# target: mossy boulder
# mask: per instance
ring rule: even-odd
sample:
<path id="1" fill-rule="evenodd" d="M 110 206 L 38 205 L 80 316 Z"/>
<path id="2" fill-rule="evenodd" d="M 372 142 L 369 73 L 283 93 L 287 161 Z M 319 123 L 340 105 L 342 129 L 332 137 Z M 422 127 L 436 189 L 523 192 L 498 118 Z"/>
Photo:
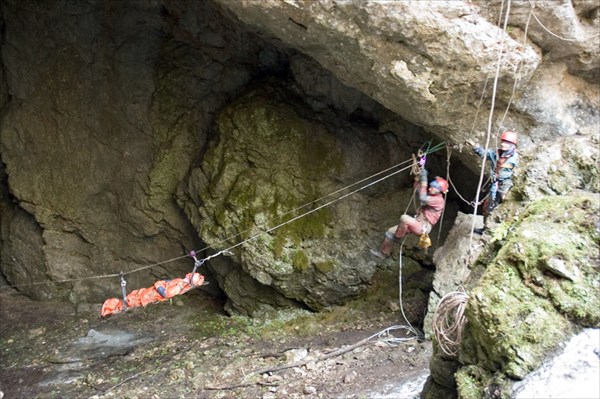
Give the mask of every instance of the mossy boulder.
<path id="1" fill-rule="evenodd" d="M 600 327 L 600 297 L 598 293 L 600 279 L 597 257 L 600 249 L 599 206 L 597 194 L 575 192 L 569 195 L 545 197 L 529 204 L 517 214 L 495 229 L 496 242 L 491 244 L 488 256 L 482 256 L 475 268 L 484 270 L 470 291 L 466 313 L 468 320 L 459 358 L 463 366 L 456 375 L 458 393 L 460 398 L 484 398 L 492 387 L 497 391 L 496 397 L 508 397 L 503 387 L 508 379 L 520 379 L 540 366 L 542 360 L 579 327 Z"/>
<path id="2" fill-rule="evenodd" d="M 272 84 L 264 84 L 243 96 L 222 111 L 217 118 L 216 132 L 203 159 L 202 167 L 193 171 L 189 182 L 188 197 L 184 207 L 201 238 L 215 250 L 230 249 L 235 253 L 231 259 L 238 265 L 234 274 L 225 275 L 219 270 L 214 271 L 230 302 L 227 308 L 251 314 L 264 304 L 278 306 L 285 299 L 316 310 L 341 303 L 365 291 L 376 266 L 365 245 L 366 234 L 361 217 L 367 207 L 367 198 L 358 193 L 342 203 L 335 200 L 345 193 L 343 180 L 352 181 L 355 177 L 347 176 L 347 164 L 357 162 L 371 154 L 364 152 L 356 153 L 358 146 L 348 145 L 324 123 L 303 117 L 303 107 L 294 102 L 285 91 Z M 220 264 L 216 258 L 209 267 L 217 270 Z M 269 295 L 256 298 L 255 293 L 270 291 Z M 252 290 L 232 289 L 252 285 Z M 255 280 L 251 283 L 241 282 L 244 278 Z M 338 190 L 342 190 L 340 195 L 329 196 Z M 237 284 L 232 284 L 232 276 L 239 280 Z"/>

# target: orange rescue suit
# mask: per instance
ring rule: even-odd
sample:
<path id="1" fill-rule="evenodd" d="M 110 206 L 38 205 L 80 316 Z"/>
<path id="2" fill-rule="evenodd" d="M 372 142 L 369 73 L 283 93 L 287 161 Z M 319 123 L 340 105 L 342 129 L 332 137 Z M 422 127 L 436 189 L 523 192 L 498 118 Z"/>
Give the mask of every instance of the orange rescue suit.
<path id="1" fill-rule="evenodd" d="M 131 292 L 126 296 L 127 307 L 144 307 L 150 304 L 164 301 L 177 295 L 183 294 L 196 286 L 202 285 L 204 281 L 204 276 L 199 273 L 188 273 L 182 280 L 181 278 L 170 280 L 160 280 L 154 283 L 153 287 L 138 289 Z M 101 316 L 103 317 L 120 312 L 124 309 L 124 304 L 122 299 L 114 298 L 110 298 L 105 301 L 102 307 Z M 193 283 L 193 287 L 190 283 L 190 279 Z"/>

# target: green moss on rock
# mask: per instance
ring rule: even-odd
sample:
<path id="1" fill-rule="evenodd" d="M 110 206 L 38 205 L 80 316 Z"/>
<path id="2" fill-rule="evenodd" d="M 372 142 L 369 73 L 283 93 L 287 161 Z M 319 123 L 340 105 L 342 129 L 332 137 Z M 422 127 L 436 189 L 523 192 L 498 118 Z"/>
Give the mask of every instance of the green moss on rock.
<path id="1" fill-rule="evenodd" d="M 334 270 L 334 269 L 336 265 L 336 261 L 332 259 L 331 259 L 323 261 L 315 262 L 315 266 L 320 272 L 324 273 L 328 273 Z"/>
<path id="2" fill-rule="evenodd" d="M 548 197 L 532 202 L 513 219 L 509 219 L 494 232 L 502 232 L 494 244 L 495 256 L 488 253 L 484 259 L 487 263 L 483 272 L 470 293 L 466 313 L 468 321 L 461 347 L 460 360 L 465 366 L 456 374 L 459 398 L 484 398 L 492 388 L 497 391 L 493 397 L 508 398 L 504 385 L 508 378 L 521 378 L 538 367 L 547 353 L 554 350 L 577 326 L 598 327 L 600 323 L 600 299 L 598 293 L 600 279 L 596 262 L 599 249 L 597 224 L 600 205 L 595 194 L 575 193 L 570 195 Z"/>
<path id="3" fill-rule="evenodd" d="M 295 251 L 292 257 L 292 262 L 295 270 L 302 272 L 307 270 L 309 267 L 309 259 L 307 255 L 302 251 L 296 250 L 298 251 Z"/>
<path id="4" fill-rule="evenodd" d="M 476 366 L 467 366 L 459 370 L 455 375 L 456 383 L 460 399 L 485 399 L 485 387 L 488 386 L 491 380 L 492 376 L 491 372 L 483 368 Z"/>
<path id="5" fill-rule="evenodd" d="M 244 258 L 245 262 L 253 262 L 253 257 L 260 255 L 261 259 L 254 262 L 264 268 L 279 262 L 287 262 L 292 270 L 302 272 L 309 267 L 308 254 L 301 255 L 297 249 L 303 242 L 326 238 L 333 223 L 332 210 L 325 208 L 313 211 L 305 205 L 323 195 L 321 186 L 324 174 L 336 172 L 342 164 L 342 157 L 334 137 L 321 125 L 304 119 L 285 101 L 277 100 L 282 95 L 276 88 L 266 85 L 249 93 L 220 113 L 218 119 L 219 141 L 213 142 L 204 157 L 203 166 L 209 187 L 202 191 L 200 201 L 205 209 L 198 212 L 209 217 L 203 220 L 202 237 L 210 243 L 223 234 L 247 239 L 269 230 L 265 239 L 248 242 L 241 250 L 246 252 Z"/>
<path id="6" fill-rule="evenodd" d="M 599 242 L 599 233 L 597 228 L 599 209 L 597 197 L 580 194 L 574 194 L 568 196 L 550 197 L 537 201 L 527 207 L 519 229 L 511 240 L 512 244 L 506 246 L 505 258 L 517 267 L 527 285 L 537 292 L 546 294 L 553 305 L 561 314 L 585 327 L 600 327 L 600 298 L 597 291 L 600 284 L 597 265 L 597 256 L 600 249 Z"/>
<path id="7" fill-rule="evenodd" d="M 466 313 L 470 324 L 465 333 L 471 334 L 478 347 L 470 360 L 490 370 L 501 370 L 512 377 L 521 378 L 534 369 L 538 367 L 544 354 L 553 348 L 565 338 L 565 332 L 569 331 L 568 323 L 546 300 L 535 295 L 516 277 L 509 277 L 505 284 L 499 281 L 507 275 L 502 272 L 493 276 L 488 275 L 482 286 L 472 292 Z M 470 358 L 469 354 L 461 353 L 462 358 Z"/>

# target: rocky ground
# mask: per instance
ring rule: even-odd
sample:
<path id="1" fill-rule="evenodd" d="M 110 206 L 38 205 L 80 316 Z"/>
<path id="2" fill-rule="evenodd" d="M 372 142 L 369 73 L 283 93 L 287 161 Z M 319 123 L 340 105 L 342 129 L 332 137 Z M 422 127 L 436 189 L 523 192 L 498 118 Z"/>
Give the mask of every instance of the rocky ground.
<path id="1" fill-rule="evenodd" d="M 393 279 L 383 276 L 372 285 L 370 295 L 344 306 L 317 313 L 302 311 L 274 313 L 253 319 L 226 316 L 222 311 L 222 304 L 199 289 L 184 295 L 171 302 L 135 309 L 104 319 L 99 318 L 99 305 L 80 306 L 78 312 L 63 304 L 32 301 L 14 292 L 4 290 L 0 295 L 0 389 L 7 398 L 235 398 L 388 398 L 415 397 L 411 384 L 421 384 L 427 373 L 432 343 L 418 340 L 406 329 L 394 330 L 380 338 L 366 339 L 391 326 L 402 324 L 403 317 L 398 305 L 398 290 L 393 289 Z M 407 316 L 419 310 L 404 306 Z"/>

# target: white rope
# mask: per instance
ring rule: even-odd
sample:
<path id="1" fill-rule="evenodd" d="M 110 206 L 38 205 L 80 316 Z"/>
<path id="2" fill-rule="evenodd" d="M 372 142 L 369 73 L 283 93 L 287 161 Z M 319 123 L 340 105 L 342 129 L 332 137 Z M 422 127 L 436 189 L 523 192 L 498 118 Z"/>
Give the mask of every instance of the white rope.
<path id="1" fill-rule="evenodd" d="M 530 0 L 529 1 L 529 2 L 531 6 L 531 13 L 540 26 L 548 33 L 553 36 L 561 40 L 569 42 L 584 42 L 596 38 L 600 36 L 600 34 L 592 35 L 592 36 L 581 39 L 573 38 L 566 38 L 556 34 L 551 31 L 541 22 L 537 16 L 533 11 L 535 7 L 535 3 L 534 3 Z"/>
<path id="2" fill-rule="evenodd" d="M 229 247 L 225 251 L 230 251 L 235 248 L 240 246 L 250 241 L 254 240 L 263 235 L 271 232 L 277 229 L 315 212 L 345 198 L 358 192 L 382 181 L 390 177 L 406 170 L 413 167 L 410 164 L 409 166 L 396 171 L 389 174 L 383 177 L 361 187 L 313 209 L 295 217 L 285 222 L 281 223 L 262 232 L 258 233 L 239 243 Z"/>
<path id="3" fill-rule="evenodd" d="M 210 259 L 221 255 L 230 253 L 232 249 L 244 244 L 249 241 L 254 240 L 264 234 L 267 234 L 285 225 L 317 211 L 321 209 L 369 187 L 413 167 L 413 164 L 390 173 L 376 180 L 320 206 L 257 234 L 239 243 L 200 260 L 203 263 Z M 280 216 L 279 219 L 284 216 L 297 211 L 324 199 L 385 173 L 411 161 L 410 159 L 400 163 L 362 179 L 343 188 L 301 206 Z M 3 286 L 2 289 L 52 284 L 58 284 L 97 279 L 120 277 L 121 273 L 116 273 L 77 278 L 13 285 Z M 169 263 L 178 260 L 189 257 L 188 254 L 137 268 L 123 273 L 123 275 L 127 275 Z M 238 233 L 219 242 L 220 243 L 230 240 L 252 229 L 248 230 Z M 196 252 L 203 252 L 213 246 L 208 246 Z"/>
<path id="4" fill-rule="evenodd" d="M 504 39 L 505 35 L 502 35 L 498 56 L 495 76 L 493 84 L 491 106 L 488 121 L 486 142 L 484 149 L 484 156 L 482 160 L 480 172 L 480 177 L 475 199 L 471 230 L 469 240 L 469 248 L 471 248 L 475 226 L 475 217 L 477 214 L 477 209 L 483 181 L 484 177 L 485 167 L 487 160 L 487 151 L 488 151 L 491 134 L 497 87 L 501 63 L 503 57 L 504 43 Z M 505 31 L 508 24 L 510 11 L 511 1 L 507 2 L 507 8 L 503 30 Z"/>
<path id="5" fill-rule="evenodd" d="M 514 75 L 514 79 L 512 90 L 506 109 L 502 118 L 501 119 L 499 126 L 504 126 L 504 121 L 508 113 L 514 97 L 516 91 L 516 87 L 521 78 L 521 72 L 523 67 L 524 61 L 524 55 L 520 60 Z M 527 43 L 528 31 L 530 23 L 531 18 L 533 14 L 533 7 L 532 7 L 529 14 L 526 24 L 522 46 L 523 48 L 523 53 L 525 53 Z"/>
<path id="6" fill-rule="evenodd" d="M 276 220 L 280 220 L 284 217 L 316 203 L 324 199 L 339 193 L 348 189 L 349 188 L 392 170 L 409 162 L 411 162 L 411 158 L 407 160 L 395 165 L 376 173 L 364 178 L 356 182 L 321 197 L 282 214 L 277 217 Z M 212 245 L 207 246 L 195 252 L 203 252 L 218 245 L 232 240 L 235 238 L 240 236 L 253 230 L 255 228 L 249 228 L 233 235 L 225 238 L 219 241 Z M 148 266 L 152 267 L 153 265 Z"/>
<path id="7" fill-rule="evenodd" d="M 449 292 L 441 298 L 432 319 L 432 329 L 437 342 L 442 352 L 449 356 L 457 356 L 465 326 L 467 320 L 464 314 L 468 298 L 467 294 L 463 292 Z"/>
<path id="8" fill-rule="evenodd" d="M 405 236 L 400 246 L 399 253 L 399 274 L 398 278 L 399 292 L 398 296 L 400 311 L 406 325 L 394 325 L 387 328 L 372 336 L 372 337 L 377 336 L 379 340 L 392 346 L 412 340 L 417 339 L 423 339 L 423 333 L 414 328 L 408 320 L 403 307 L 402 292 L 402 252 L 405 240 L 406 240 L 407 236 Z M 406 334 L 412 334 L 411 336 L 403 337 L 396 337 L 390 333 L 395 330 L 405 330 Z"/>

